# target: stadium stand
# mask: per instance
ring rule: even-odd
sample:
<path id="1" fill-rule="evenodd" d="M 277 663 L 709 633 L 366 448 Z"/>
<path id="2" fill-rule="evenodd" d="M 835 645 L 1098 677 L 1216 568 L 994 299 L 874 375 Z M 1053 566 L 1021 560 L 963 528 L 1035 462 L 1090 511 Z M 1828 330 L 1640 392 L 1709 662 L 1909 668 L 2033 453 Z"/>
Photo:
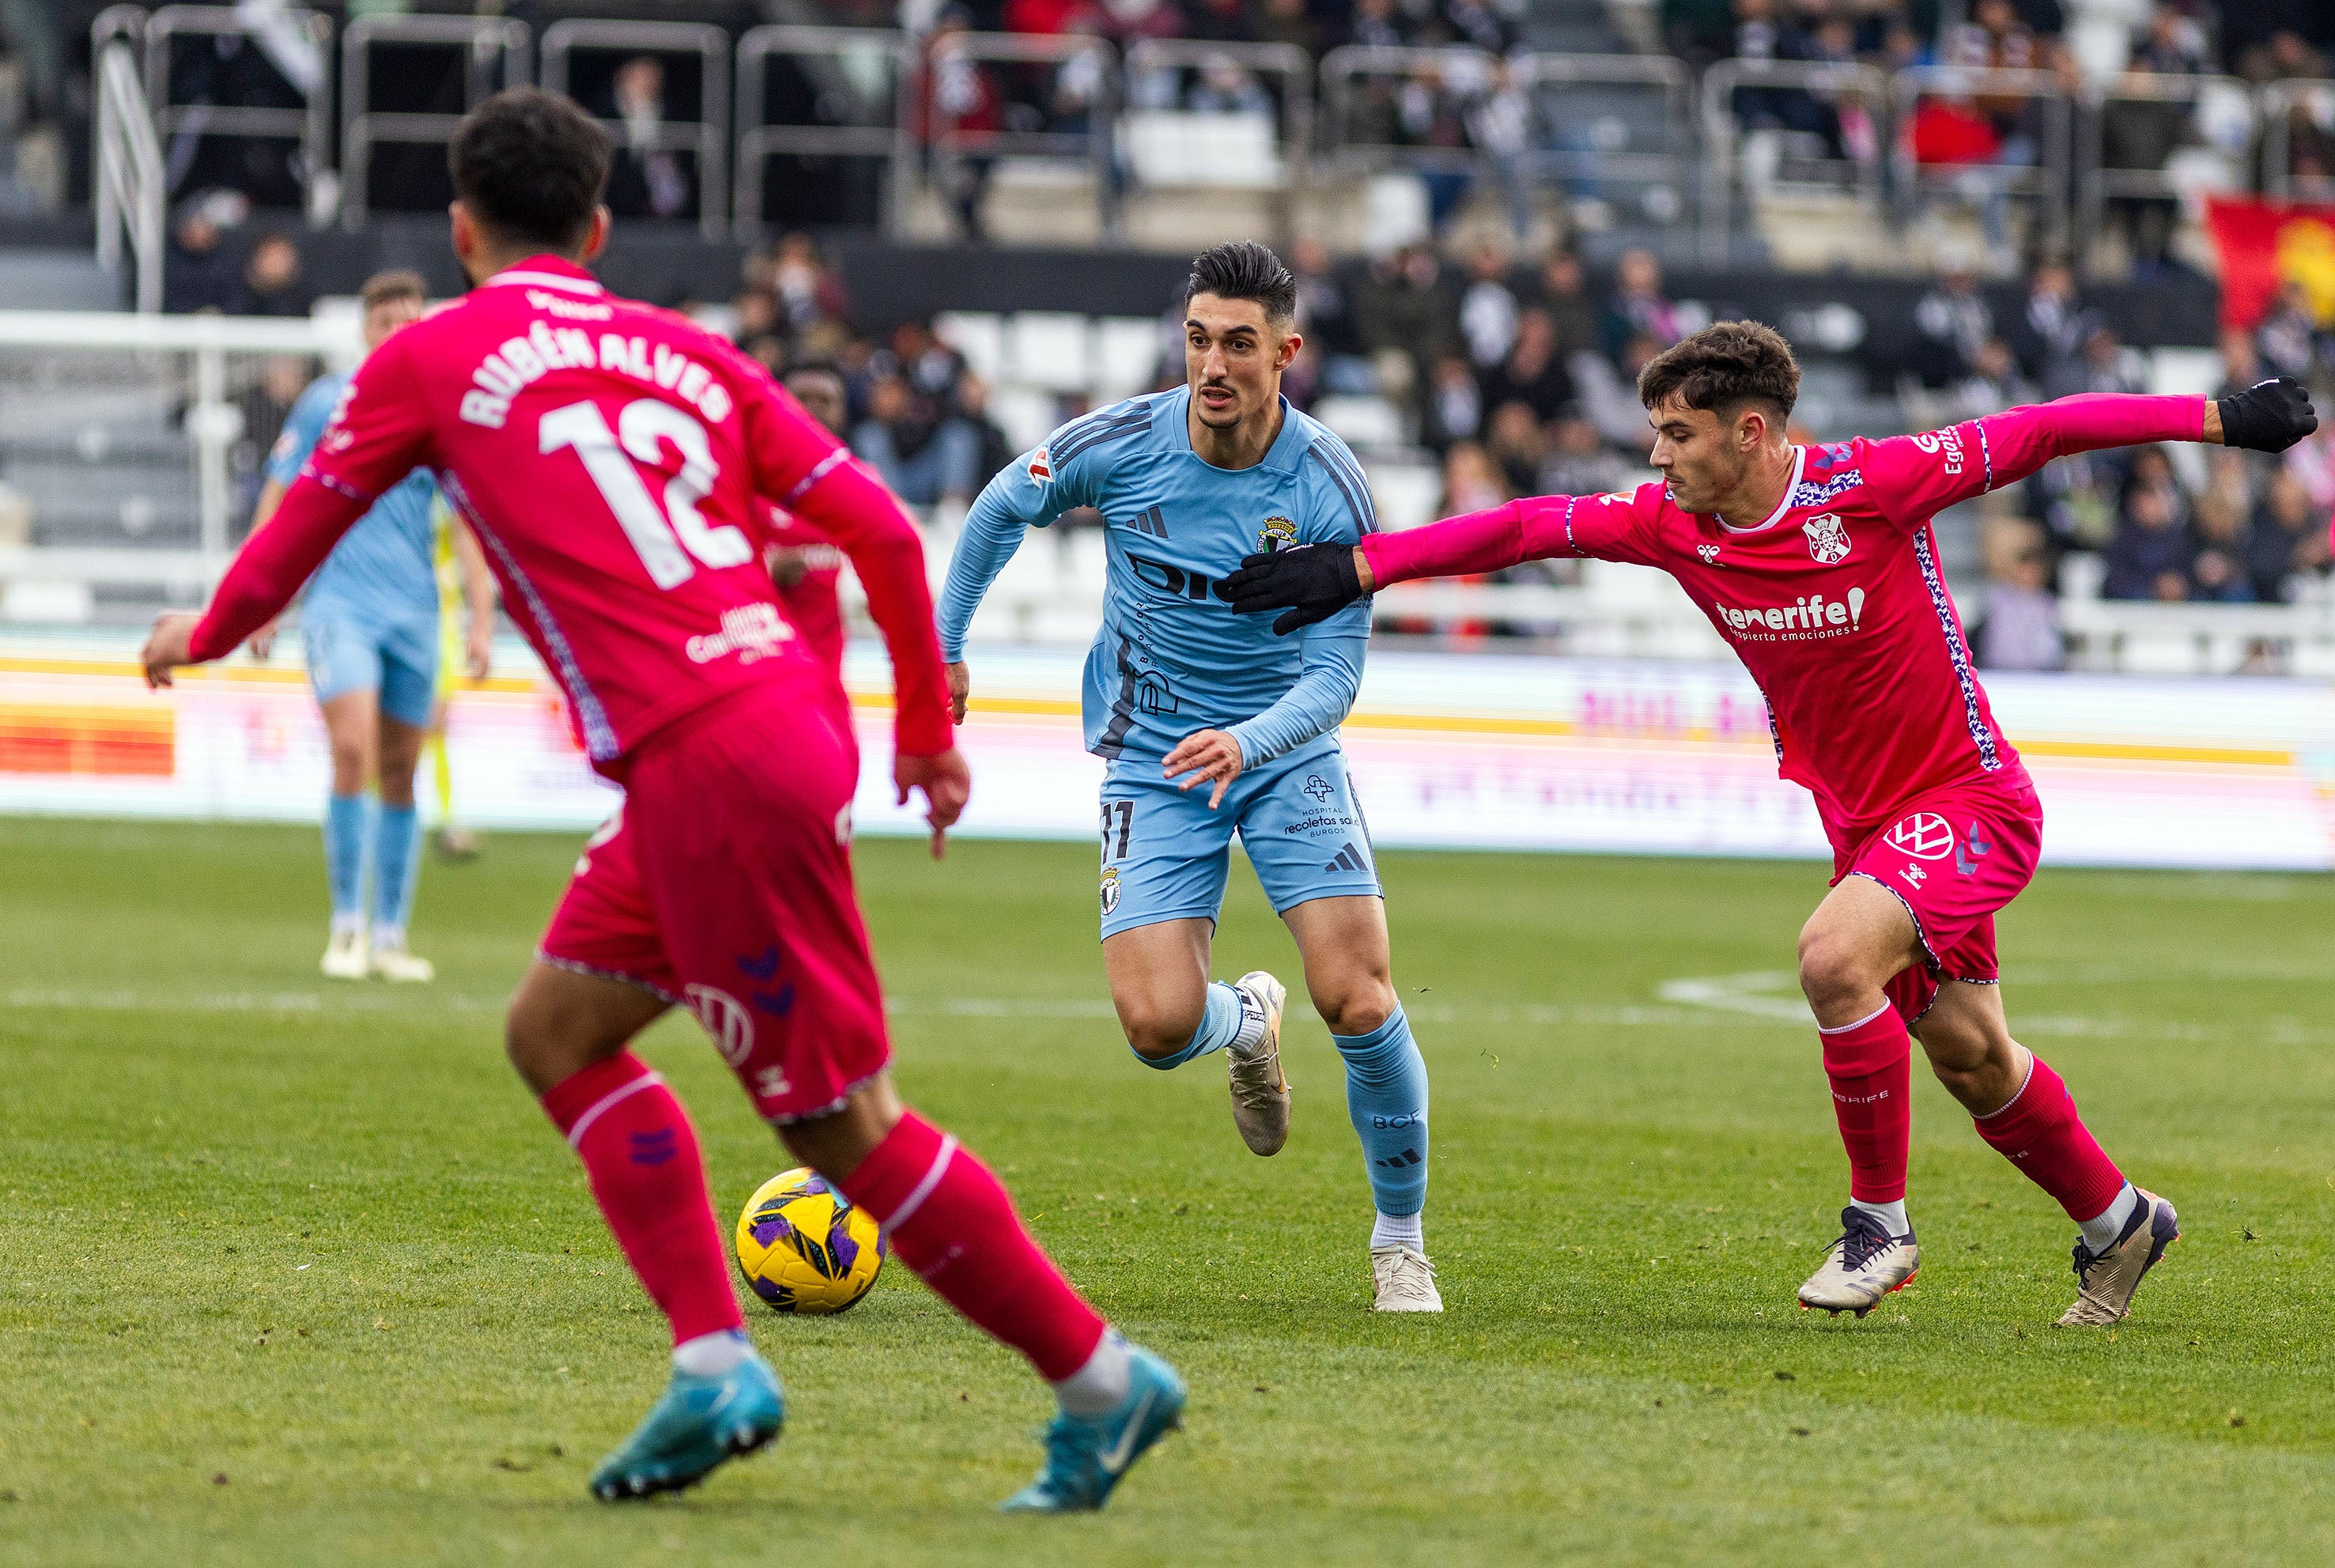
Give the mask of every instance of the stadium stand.
<path id="1" fill-rule="evenodd" d="M 376 266 L 419 265 L 444 289 L 442 142 L 463 107 L 514 80 L 570 91 L 618 140 L 616 268 L 631 287 L 696 311 L 773 368 L 832 361 L 852 390 L 852 440 L 931 515 L 937 541 L 986 475 L 1063 419 L 1179 376 L 1172 304 L 1178 255 L 1230 234 L 1272 238 L 1299 272 L 1308 346 L 1289 391 L 1361 453 L 1390 528 L 1530 493 L 1621 488 L 1644 478 L 1635 367 L 1703 320 L 1749 313 L 1784 327 L 1806 361 L 1800 421 L 1817 438 L 1907 430 L 2074 390 L 2208 390 L 2274 372 L 2335 385 L 2335 289 L 2292 284 L 2243 329 L 2219 323 L 2208 198 L 2330 198 L 2335 188 L 2335 11 L 2301 0 L 2232 6 L 2121 0 L 983 0 L 983 4 L 611 3 L 357 7 L 247 0 L 241 6 L 0 5 L 0 618 L 122 622 L 197 597 L 244 528 L 259 458 L 305 377 L 353 348 L 345 295 Z M 1946 566 L 1992 665 L 2335 672 L 2325 519 L 2335 502 L 2335 435 L 2276 461 L 2183 452 L 2062 464 L 1940 523 Z M 1508 583 L 1420 586 L 1381 605 L 1386 628 L 1458 645 L 1705 657 L 1720 650 L 1698 615 L 1623 568 L 1527 569 Z M 983 631 L 1081 639 L 1101 591 L 1100 540 L 1073 526 L 1002 583 Z M 141 305 L 210 324 L 82 313 Z"/>

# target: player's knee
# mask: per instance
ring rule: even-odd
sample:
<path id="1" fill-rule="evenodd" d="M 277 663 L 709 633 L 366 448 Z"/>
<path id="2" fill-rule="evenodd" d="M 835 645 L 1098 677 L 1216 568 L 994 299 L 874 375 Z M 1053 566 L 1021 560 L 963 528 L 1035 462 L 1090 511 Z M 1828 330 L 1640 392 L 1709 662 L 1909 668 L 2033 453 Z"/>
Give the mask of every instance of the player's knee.
<path id="1" fill-rule="evenodd" d="M 1851 1000 L 1870 991 L 1879 982 L 1865 955 L 1855 944 L 1823 932 L 1803 931 L 1799 946 L 1799 983 L 1808 1002 L 1821 1011 L 1828 1002 Z"/>
<path id="2" fill-rule="evenodd" d="M 1135 1054 L 1148 1061 L 1159 1061 L 1180 1055 L 1189 1045 L 1201 1024 L 1205 1012 L 1138 1003 L 1120 1003 L 1119 1017 L 1127 1041 Z"/>
<path id="3" fill-rule="evenodd" d="M 1339 988 L 1331 995 L 1315 997 L 1316 1009 L 1333 1035 L 1350 1037 L 1367 1035 L 1381 1030 L 1393 1015 L 1399 1002 L 1390 981 L 1381 976 L 1368 976 Z"/>

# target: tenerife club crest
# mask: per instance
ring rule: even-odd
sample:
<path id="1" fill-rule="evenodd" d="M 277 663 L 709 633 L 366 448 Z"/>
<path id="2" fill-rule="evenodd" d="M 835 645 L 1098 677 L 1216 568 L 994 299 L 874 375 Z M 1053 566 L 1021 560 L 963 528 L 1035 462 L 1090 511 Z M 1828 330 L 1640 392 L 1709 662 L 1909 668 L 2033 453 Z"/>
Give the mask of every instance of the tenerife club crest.
<path id="1" fill-rule="evenodd" d="M 1276 515 L 1266 518 L 1260 527 L 1257 540 L 1257 553 L 1270 553 L 1296 544 L 1297 528 L 1289 518 Z"/>
<path id="2" fill-rule="evenodd" d="M 1809 518 L 1802 525 L 1811 557 L 1818 565 L 1833 565 L 1844 559 L 1850 554 L 1851 545 L 1841 518 L 1837 514 L 1825 513 Z"/>

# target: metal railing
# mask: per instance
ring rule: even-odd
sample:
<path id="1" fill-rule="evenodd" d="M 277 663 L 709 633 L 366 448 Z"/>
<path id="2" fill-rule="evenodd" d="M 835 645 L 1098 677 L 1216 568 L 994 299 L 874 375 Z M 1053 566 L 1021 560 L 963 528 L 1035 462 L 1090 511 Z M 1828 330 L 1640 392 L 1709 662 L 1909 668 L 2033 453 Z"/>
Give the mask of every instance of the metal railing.
<path id="1" fill-rule="evenodd" d="M 530 31 L 524 23 L 490 17 L 413 15 L 367 17 L 349 22 L 342 34 L 343 219 L 347 228 L 361 228 L 367 214 L 371 151 L 381 143 L 441 144 L 449 142 L 462 116 L 445 112 L 377 111 L 371 109 L 371 49 L 375 43 L 464 47 L 464 107 L 472 108 L 503 86 L 524 84 L 528 79 Z"/>
<path id="2" fill-rule="evenodd" d="M 1439 146 L 1380 139 L 1365 140 L 1354 133 L 1358 101 L 1373 81 L 1390 84 L 1384 107 L 1399 130 L 1402 112 L 1398 99 L 1403 83 L 1419 78 L 1433 91 L 1463 93 L 1490 81 L 1496 58 L 1481 50 L 1462 46 L 1423 48 L 1347 44 L 1326 52 L 1318 64 L 1323 159 L 1332 169 L 1349 170 L 1400 166 L 1447 169 L 1474 168 L 1482 154 L 1466 146 Z"/>
<path id="3" fill-rule="evenodd" d="M 2058 249 L 2067 247 L 2069 221 L 2068 197 L 2072 182 L 2078 104 L 2054 73 L 2039 70 L 1934 65 L 1903 69 L 1891 81 L 1892 121 L 1900 129 L 1893 142 L 1892 158 L 1904 218 L 1926 196 L 1948 195 L 1981 202 L 2015 198 L 2035 201 L 2047 242 Z M 2022 102 L 2040 107 L 2041 133 L 2033 164 L 2007 162 L 1924 164 L 1914 153 L 1908 134 L 1922 99 L 1929 97 Z"/>
<path id="4" fill-rule="evenodd" d="M 119 268 L 125 237 L 134 268 L 134 303 L 139 313 L 150 314 L 161 309 L 165 224 L 165 175 L 160 146 L 129 44 L 116 36 L 99 52 L 97 73 L 97 166 L 94 194 L 97 259 L 109 272 Z"/>
<path id="5" fill-rule="evenodd" d="M 1129 45 L 1124 63 L 1132 99 L 1132 83 L 1147 73 L 1204 71 L 1223 62 L 1254 77 L 1272 79 L 1280 87 L 1275 113 L 1277 137 L 1287 183 L 1302 187 L 1312 151 L 1314 119 L 1313 61 L 1304 50 L 1293 44 L 1218 43 L 1200 41 L 1142 39 Z M 1283 208 L 1284 218 L 1294 218 L 1291 208 Z"/>
<path id="6" fill-rule="evenodd" d="M 1831 109 L 1837 118 L 1843 99 L 1861 100 L 1871 114 L 1875 142 L 1871 158 L 1793 158 L 1794 166 L 1819 165 L 1834 177 L 1828 183 L 1847 189 L 1876 222 L 1885 218 L 1882 165 L 1889 145 L 1889 78 L 1875 67 L 1844 62 L 1722 60 L 1705 71 L 1700 88 L 1700 119 L 1704 145 L 1700 212 L 1705 257 L 1716 266 L 1728 259 L 1733 201 L 1739 181 L 1747 196 L 1765 182 L 1763 175 L 1747 166 L 1746 138 L 1736 96 L 1743 89 L 1802 93 L 1817 107 Z"/>
<path id="7" fill-rule="evenodd" d="M 1622 137 L 1604 146 L 1599 121 L 1591 120 L 1587 146 L 1534 150 L 1529 159 L 1542 171 L 1575 185 L 1667 184 L 1674 190 L 1690 186 L 1696 156 L 1692 76 L 1682 62 L 1670 56 L 1543 53 L 1522 53 L 1509 57 L 1507 65 L 1517 86 L 1530 93 L 1549 86 L 1567 89 L 1568 114 L 1575 111 L 1580 100 L 1601 90 L 1651 91 L 1661 94 L 1661 146 L 1633 149 L 1627 140 L 1627 127 L 1616 127 Z"/>
<path id="8" fill-rule="evenodd" d="M 1117 233 L 1118 194 L 1112 149 L 1117 115 L 1117 50 L 1104 40 L 1089 36 L 964 33 L 949 35 L 932 45 L 924 79 L 923 123 L 929 128 L 934 161 L 954 179 L 962 178 L 962 164 L 973 159 L 1051 158 L 1082 161 L 1091 166 L 1100 226 L 1105 236 Z M 933 99 L 943 67 L 959 60 L 977 71 L 984 64 L 1051 66 L 1058 72 L 1082 65 L 1091 72 L 1093 98 L 1086 129 L 1074 131 L 966 131 Z"/>
<path id="9" fill-rule="evenodd" d="M 910 130 L 909 96 L 917 51 L 908 34 L 886 30 L 777 24 L 754 28 L 741 37 L 736 49 L 735 186 L 732 219 L 738 231 L 751 236 L 762 227 L 762 173 L 770 158 L 786 156 L 881 160 L 889 172 L 886 204 L 894 230 L 901 228 L 915 169 L 915 142 Z M 832 123 L 767 124 L 767 68 L 776 60 L 790 61 L 807 77 L 819 102 L 852 106 L 863 117 Z M 885 112 L 881 122 L 865 116 L 880 102 Z M 888 82 L 872 82 L 865 78 L 887 73 Z"/>
<path id="10" fill-rule="evenodd" d="M 2300 189 L 2293 169 L 2292 115 L 2301 111 L 2320 123 L 2335 128 L 2335 80 L 2290 79 L 2265 83 L 2259 90 L 2259 104 L 2262 125 L 2262 183 L 2265 193 L 2277 199 L 2325 198 L 2335 194 L 2335 169 L 2323 172 L 2311 189 Z"/>
<path id="11" fill-rule="evenodd" d="M 325 64 L 333 28 L 329 18 L 318 12 L 293 8 L 272 14 L 272 18 L 247 17 L 239 8 L 221 5 L 171 5 L 154 12 L 142 24 L 146 94 L 159 140 L 182 135 L 214 135 L 296 140 L 301 147 L 304 205 L 313 208 L 318 177 L 329 168 L 331 114 L 329 72 Z M 225 104 L 177 103 L 170 99 L 174 37 L 235 37 L 264 52 L 271 20 L 296 30 L 316 50 L 315 80 L 297 81 L 294 69 L 269 52 L 270 61 L 303 102 L 300 108 Z"/>
<path id="12" fill-rule="evenodd" d="M 92 59 L 102 55 L 106 44 L 118 38 L 129 43 L 134 51 L 142 49 L 149 13 L 143 5 L 121 4 L 106 7 L 93 18 L 91 29 Z"/>
<path id="13" fill-rule="evenodd" d="M 631 55 L 696 55 L 701 63 L 699 111 L 696 120 L 661 120 L 649 129 L 650 147 L 635 145 L 635 126 L 620 120 L 602 120 L 619 149 L 638 151 L 690 151 L 695 153 L 699 228 L 708 240 L 722 238 L 727 229 L 729 121 L 729 41 L 725 31 L 710 24 L 610 21 L 567 19 L 547 27 L 540 44 L 539 81 L 546 90 L 567 94 L 568 58 L 572 51 L 619 52 Z"/>
<path id="14" fill-rule="evenodd" d="M 134 315 L 96 313 L 0 310 L 0 350 L 132 352 L 144 356 L 187 355 L 192 373 L 179 418 L 189 447 L 196 514 L 196 547 L 20 546 L 0 548 L 0 579 L 169 584 L 202 591 L 216 582 L 233 556 L 232 520 L 236 507 L 230 450 L 243 433 L 244 419 L 231 398 L 228 356 L 280 354 L 354 358 L 341 334 L 314 319 L 238 318 L 216 315 Z M 162 374 L 155 383 L 158 390 L 181 385 L 174 375 Z"/>
<path id="15" fill-rule="evenodd" d="M 2261 113 L 2257 97 L 2246 82 L 2226 76 L 2129 73 L 2087 92 L 2077 202 L 2078 232 L 2090 237 L 2101 232 L 2107 202 L 2132 198 L 2175 200 L 2184 193 L 2163 165 L 2154 168 L 2108 167 L 2107 136 L 2111 117 L 2121 105 L 2145 111 L 2155 107 L 2185 111 L 2178 141 L 2196 137 L 2201 110 L 2217 99 L 2243 111 L 2248 151 L 2260 128 Z"/>

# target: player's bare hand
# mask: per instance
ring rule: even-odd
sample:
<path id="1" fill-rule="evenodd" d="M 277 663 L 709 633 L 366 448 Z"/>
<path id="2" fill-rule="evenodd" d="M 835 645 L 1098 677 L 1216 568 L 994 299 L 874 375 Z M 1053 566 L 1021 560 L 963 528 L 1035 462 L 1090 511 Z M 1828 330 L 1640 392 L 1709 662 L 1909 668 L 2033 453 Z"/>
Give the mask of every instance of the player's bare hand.
<path id="1" fill-rule="evenodd" d="M 950 699 L 953 721 L 958 724 L 964 723 L 969 702 L 970 685 L 969 667 L 965 662 L 961 661 L 945 665 L 945 674 Z"/>
<path id="2" fill-rule="evenodd" d="M 172 686 L 172 671 L 193 662 L 190 651 L 191 634 L 201 619 L 196 613 L 176 612 L 158 615 L 139 657 L 150 690 Z"/>
<path id="3" fill-rule="evenodd" d="M 1244 770 L 1245 761 L 1239 741 L 1226 731 L 1213 729 L 1198 731 L 1181 741 L 1163 761 L 1163 775 L 1171 780 L 1187 772 L 1192 776 L 1178 782 L 1178 789 L 1187 791 L 1209 781 L 1216 785 L 1209 800 L 1210 810 L 1217 809 L 1229 786 Z"/>
<path id="4" fill-rule="evenodd" d="M 270 658 L 280 631 L 280 617 L 271 619 L 251 636 L 247 645 L 255 660 L 265 662 Z"/>
<path id="5" fill-rule="evenodd" d="M 472 626 L 466 637 L 465 672 L 469 679 L 475 682 L 486 680 L 491 670 L 493 630 L 490 625 Z"/>
<path id="6" fill-rule="evenodd" d="M 906 805 L 911 789 L 922 789 L 927 803 L 926 819 L 931 828 L 931 852 L 935 860 L 945 856 L 945 832 L 958 820 L 969 799 L 971 781 L 969 767 L 961 752 L 954 748 L 932 757 L 898 756 L 896 760 L 895 776 L 898 804 Z"/>

